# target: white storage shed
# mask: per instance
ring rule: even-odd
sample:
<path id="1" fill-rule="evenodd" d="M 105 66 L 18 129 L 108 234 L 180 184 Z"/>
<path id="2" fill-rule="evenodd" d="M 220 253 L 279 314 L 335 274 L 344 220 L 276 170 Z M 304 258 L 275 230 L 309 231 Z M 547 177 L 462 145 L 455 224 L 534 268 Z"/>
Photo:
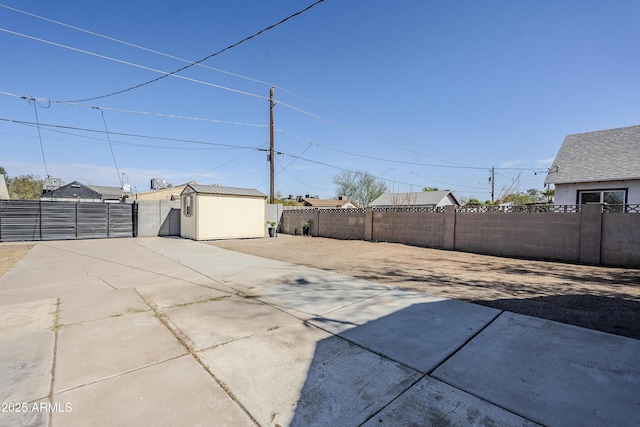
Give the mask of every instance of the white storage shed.
<path id="1" fill-rule="evenodd" d="M 258 190 L 252 189 L 206 185 L 188 184 L 181 193 L 180 237 L 196 240 L 208 240 L 238 238 L 247 238 L 266 237 L 266 202 L 267 196 Z"/>

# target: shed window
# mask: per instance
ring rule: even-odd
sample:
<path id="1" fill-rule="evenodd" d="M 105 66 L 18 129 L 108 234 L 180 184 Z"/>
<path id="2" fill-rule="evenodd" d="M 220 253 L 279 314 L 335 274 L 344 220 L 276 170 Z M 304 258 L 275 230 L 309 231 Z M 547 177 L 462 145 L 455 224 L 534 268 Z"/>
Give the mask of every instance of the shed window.
<path id="1" fill-rule="evenodd" d="M 191 216 L 192 214 L 193 204 L 192 195 L 187 196 L 183 197 L 183 211 L 185 216 Z"/>

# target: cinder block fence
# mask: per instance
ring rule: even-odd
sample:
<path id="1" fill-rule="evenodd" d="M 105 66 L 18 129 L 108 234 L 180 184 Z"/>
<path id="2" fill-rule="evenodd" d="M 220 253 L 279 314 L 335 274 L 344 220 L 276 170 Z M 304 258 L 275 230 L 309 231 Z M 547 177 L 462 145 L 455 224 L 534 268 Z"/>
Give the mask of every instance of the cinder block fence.
<path id="1" fill-rule="evenodd" d="M 607 209 L 599 204 L 576 206 L 540 206 L 526 209 L 490 207 L 457 207 L 431 208 L 418 206 L 356 209 L 285 208 L 282 218 L 282 232 L 289 234 L 301 234 L 303 223 L 310 221 L 310 235 L 330 238 L 393 242 L 435 248 L 493 255 L 598 265 L 621 266 L 640 268 L 640 205 L 629 205 L 621 209 Z"/>

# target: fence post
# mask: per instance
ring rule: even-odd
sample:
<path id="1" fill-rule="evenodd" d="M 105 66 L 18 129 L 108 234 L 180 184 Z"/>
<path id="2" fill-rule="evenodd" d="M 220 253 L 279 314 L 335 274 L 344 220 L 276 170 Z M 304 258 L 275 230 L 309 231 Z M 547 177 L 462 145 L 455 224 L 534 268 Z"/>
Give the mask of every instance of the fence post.
<path id="1" fill-rule="evenodd" d="M 368 206 L 365 210 L 364 236 L 364 240 L 367 241 L 373 241 L 373 208 Z"/>
<path id="2" fill-rule="evenodd" d="M 582 206 L 580 228 L 580 263 L 597 265 L 600 264 L 601 258 L 602 221 L 602 204 L 588 204 Z"/>
<path id="3" fill-rule="evenodd" d="M 444 206 L 444 224 L 442 232 L 443 234 L 442 239 L 443 249 L 450 250 L 455 250 L 455 235 L 456 211 L 454 205 Z"/>
<path id="4" fill-rule="evenodd" d="M 134 201 L 132 204 L 132 233 L 134 238 L 138 237 L 138 204 Z"/>

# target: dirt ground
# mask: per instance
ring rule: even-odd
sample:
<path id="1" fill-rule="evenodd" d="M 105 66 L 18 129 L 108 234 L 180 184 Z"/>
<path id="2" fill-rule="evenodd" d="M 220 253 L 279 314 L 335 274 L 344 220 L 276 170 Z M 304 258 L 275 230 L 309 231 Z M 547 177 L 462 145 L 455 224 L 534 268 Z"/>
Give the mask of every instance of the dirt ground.
<path id="1" fill-rule="evenodd" d="M 640 339 L 640 270 L 586 266 L 560 263 L 514 259 L 415 247 L 401 244 L 338 240 L 313 237 L 280 235 L 276 238 L 216 241 L 209 244 L 223 248 L 268 258 L 337 272 L 399 287 L 470 302 L 519 313 L 557 321 L 633 338 Z M 6 244 L 0 244 L 0 277 L 32 249 L 33 244 Z"/>
<path id="2" fill-rule="evenodd" d="M 210 245 L 272 259 L 333 271 L 399 287 L 460 300 L 634 338 L 640 340 L 640 270 L 589 266 L 505 258 L 409 246 L 401 244 L 338 240 L 315 237 L 280 235 L 276 238 L 214 241 Z"/>
<path id="3" fill-rule="evenodd" d="M 0 276 L 1 276 L 14 266 L 13 265 L 19 261 L 25 255 L 29 252 L 34 245 L 32 244 L 0 244 Z"/>

